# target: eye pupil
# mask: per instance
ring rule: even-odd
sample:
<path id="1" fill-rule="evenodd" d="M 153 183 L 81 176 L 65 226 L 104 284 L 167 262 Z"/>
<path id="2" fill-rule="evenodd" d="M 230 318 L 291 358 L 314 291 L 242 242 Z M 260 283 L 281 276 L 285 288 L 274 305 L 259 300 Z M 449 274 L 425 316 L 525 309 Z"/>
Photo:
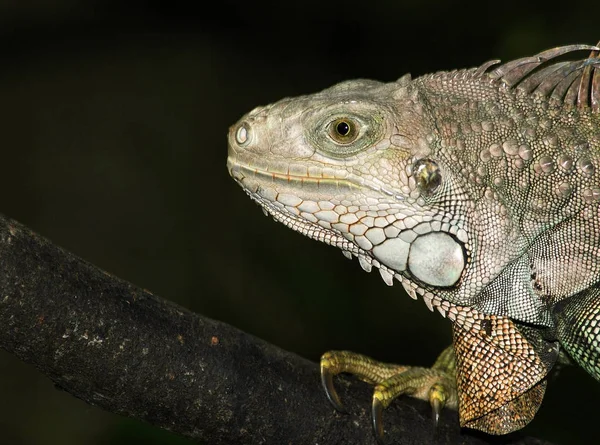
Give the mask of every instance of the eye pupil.
<path id="1" fill-rule="evenodd" d="M 360 133 L 358 124 L 353 118 L 341 117 L 331 122 L 328 127 L 329 136 L 335 143 L 347 145 L 351 144 L 359 137 Z"/>
<path id="2" fill-rule="evenodd" d="M 342 136 L 347 136 L 350 132 L 350 127 L 348 123 L 344 121 L 340 121 L 336 126 L 336 132 Z"/>

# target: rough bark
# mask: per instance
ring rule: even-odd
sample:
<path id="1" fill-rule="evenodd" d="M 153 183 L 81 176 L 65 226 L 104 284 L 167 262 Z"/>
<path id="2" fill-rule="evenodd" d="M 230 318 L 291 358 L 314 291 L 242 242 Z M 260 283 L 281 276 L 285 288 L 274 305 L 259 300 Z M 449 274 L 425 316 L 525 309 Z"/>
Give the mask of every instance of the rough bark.
<path id="1" fill-rule="evenodd" d="M 352 414 L 337 414 L 329 404 L 320 386 L 318 365 L 220 322 L 202 317 L 109 274 L 54 245 L 18 223 L 0 216 L 0 346 L 36 367 L 59 387 L 86 402 L 112 412 L 136 418 L 200 442 L 214 444 L 374 444 L 369 417 L 370 387 L 353 379 L 341 377 L 336 383 Z M 519 436 L 496 438 L 459 431 L 456 412 L 445 411 L 434 438 L 428 405 L 405 397 L 384 412 L 388 440 L 397 444 L 450 443 L 473 444 L 494 443 L 543 444 L 548 442 Z"/>

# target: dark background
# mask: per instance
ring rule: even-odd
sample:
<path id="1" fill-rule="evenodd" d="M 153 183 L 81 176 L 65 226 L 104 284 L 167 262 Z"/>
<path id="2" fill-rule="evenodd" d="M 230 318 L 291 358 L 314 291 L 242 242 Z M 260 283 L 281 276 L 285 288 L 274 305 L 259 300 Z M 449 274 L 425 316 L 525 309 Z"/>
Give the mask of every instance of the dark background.
<path id="1" fill-rule="evenodd" d="M 423 302 L 410 300 L 397 285 L 389 289 L 376 273 L 364 274 L 356 261 L 346 261 L 336 249 L 311 241 L 266 218 L 226 174 L 226 135 L 228 127 L 251 108 L 289 96 L 314 92 L 346 79 L 360 77 L 391 81 L 410 71 L 414 76 L 433 71 L 474 66 L 493 58 L 508 59 L 530 55 L 553 46 L 574 43 L 594 44 L 600 37 L 597 4 L 570 2 L 559 7 L 521 3 L 379 1 L 238 3 L 234 2 L 131 1 L 38 0 L 17 2 L 0 1 L 0 211 L 105 270 L 210 317 L 220 319 L 315 361 L 325 350 L 343 348 L 402 363 L 429 365 L 451 340 L 448 322 L 427 310 Z M 189 443 L 172 435 L 89 406 L 56 389 L 35 370 L 5 352 L 0 353 L 0 444 L 180 444 Z M 568 369 L 549 385 L 545 403 L 527 433 L 566 444 L 586 443 L 596 429 L 600 385 L 579 369 Z"/>

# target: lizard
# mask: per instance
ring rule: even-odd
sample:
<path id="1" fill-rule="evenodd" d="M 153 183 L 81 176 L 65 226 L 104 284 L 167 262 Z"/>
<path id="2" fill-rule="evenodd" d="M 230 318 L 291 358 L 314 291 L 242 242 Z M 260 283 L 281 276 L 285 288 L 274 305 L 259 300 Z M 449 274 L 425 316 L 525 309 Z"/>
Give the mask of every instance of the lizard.
<path id="1" fill-rule="evenodd" d="M 340 248 L 347 258 L 357 258 L 364 270 L 378 269 L 387 286 L 398 280 L 411 298 L 421 298 L 431 311 L 435 309 L 452 324 L 453 341 L 430 368 L 386 364 L 350 351 L 329 351 L 320 358 L 321 379 L 326 395 L 337 410 L 345 410 L 333 384 L 335 375 L 348 372 L 374 386 L 371 411 L 374 433 L 381 443 L 384 433 L 382 413 L 402 393 L 430 402 L 435 423 L 443 407 L 459 410 L 460 426 L 500 435 L 520 429 L 533 419 L 543 399 L 549 372 L 562 362 L 575 362 L 600 381 L 600 51 L 597 46 L 568 45 L 505 63 L 495 59 L 475 68 L 438 72 L 413 78 L 409 73 L 390 83 L 361 79 L 342 82 L 315 94 L 289 98 L 251 110 L 229 129 L 227 167 L 231 176 L 262 209 L 280 223 L 311 238 Z M 562 60 L 579 51 L 590 51 L 589 56 L 575 60 Z"/>

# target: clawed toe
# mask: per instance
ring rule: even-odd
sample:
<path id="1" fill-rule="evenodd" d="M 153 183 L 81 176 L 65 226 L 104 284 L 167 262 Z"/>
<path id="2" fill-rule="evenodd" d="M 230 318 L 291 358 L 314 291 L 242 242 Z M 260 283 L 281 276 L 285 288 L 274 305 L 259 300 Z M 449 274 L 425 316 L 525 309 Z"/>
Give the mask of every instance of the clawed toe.
<path id="1" fill-rule="evenodd" d="M 457 408 L 457 400 L 456 383 L 454 373 L 455 365 L 453 351 L 449 347 L 440 356 L 432 368 L 409 367 L 379 362 L 362 355 L 346 351 L 331 351 L 323 355 L 321 359 L 321 379 L 323 387 L 328 398 L 337 411 L 348 412 L 341 402 L 333 383 L 333 377 L 340 373 L 351 373 L 362 380 L 375 385 L 372 402 L 372 422 L 374 433 L 379 444 L 383 444 L 384 433 L 383 420 L 383 412 L 394 399 L 404 394 L 423 400 L 429 401 L 432 407 L 432 416 L 434 427 L 438 424 L 441 411 L 444 407 Z"/>
<path id="2" fill-rule="evenodd" d="M 325 353 L 321 359 L 321 383 L 328 399 L 337 411 L 347 413 L 348 411 L 343 405 L 333 383 L 333 376 L 337 374 L 336 369 L 337 369 L 332 360 L 331 353 Z"/>

